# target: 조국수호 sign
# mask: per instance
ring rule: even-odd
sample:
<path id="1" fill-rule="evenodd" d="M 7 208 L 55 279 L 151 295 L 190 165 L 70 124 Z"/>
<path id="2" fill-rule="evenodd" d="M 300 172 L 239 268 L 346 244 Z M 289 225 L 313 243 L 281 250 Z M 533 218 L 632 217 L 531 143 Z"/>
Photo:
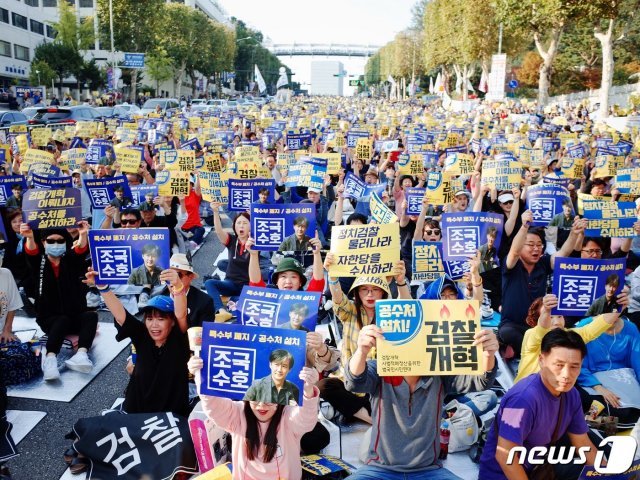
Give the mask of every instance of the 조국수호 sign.
<path id="1" fill-rule="evenodd" d="M 289 291 L 267 288 L 244 286 L 237 304 L 240 314 L 240 321 L 243 325 L 265 327 L 273 327 L 296 330 L 309 331 L 315 330 L 317 319 L 318 307 L 321 295 L 319 292 Z"/>
<path id="2" fill-rule="evenodd" d="M 379 376 L 442 375 L 476 375 L 482 373 L 482 347 L 473 345 L 475 335 L 480 329 L 480 306 L 478 301 L 456 300 L 381 300 L 376 302 L 376 324 L 383 330 L 384 340 L 377 341 L 377 368 Z"/>
<path id="3" fill-rule="evenodd" d="M 305 217 L 307 220 L 306 236 L 314 238 L 316 229 L 316 208 L 315 204 L 285 204 L 265 205 L 255 203 L 251 205 L 251 213 L 252 231 L 256 242 L 254 247 L 256 250 L 277 251 L 284 240 L 295 234 L 294 222 L 300 217 Z"/>
<path id="4" fill-rule="evenodd" d="M 230 211 L 246 211 L 250 209 L 252 203 L 259 201 L 259 193 L 261 189 L 268 189 L 268 198 L 269 202 L 275 202 L 275 183 L 273 179 L 252 179 L 248 180 L 228 179 L 228 206 Z"/>
<path id="5" fill-rule="evenodd" d="M 486 259 L 484 249 L 494 251 L 494 259 L 497 263 L 497 252 L 499 248 L 503 225 L 502 215 L 493 213 L 460 212 L 462 213 L 446 213 L 442 214 L 443 256 L 444 260 L 451 261 L 465 261 L 476 255 L 476 251 L 480 250 Z"/>

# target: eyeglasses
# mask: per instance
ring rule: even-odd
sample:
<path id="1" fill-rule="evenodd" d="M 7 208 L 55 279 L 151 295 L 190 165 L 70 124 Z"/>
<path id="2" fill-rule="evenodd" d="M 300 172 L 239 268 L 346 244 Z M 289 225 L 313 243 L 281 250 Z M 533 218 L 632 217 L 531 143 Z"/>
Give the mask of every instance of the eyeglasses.
<path id="1" fill-rule="evenodd" d="M 584 250 L 580 250 L 590 256 L 597 255 L 602 255 L 603 251 L 600 249 L 582 249 Z"/>
<path id="2" fill-rule="evenodd" d="M 513 200 L 510 200 L 505 202 L 500 202 L 504 205 L 509 205 L 514 203 L 514 201 Z"/>
<path id="3" fill-rule="evenodd" d="M 134 219 L 121 219 L 121 225 L 131 225 L 135 224 L 140 220 Z"/>
<path id="4" fill-rule="evenodd" d="M 441 230 L 439 229 L 436 229 L 432 230 L 424 230 L 424 233 L 429 236 L 433 234 L 435 235 L 439 235 L 441 234 Z"/>
<path id="5" fill-rule="evenodd" d="M 66 243 L 66 240 L 64 238 L 58 239 L 54 239 L 48 238 L 44 241 L 48 244 L 62 244 Z"/>
<path id="6" fill-rule="evenodd" d="M 530 249 L 535 250 L 533 249 L 538 249 L 542 250 L 543 249 L 543 245 L 541 244 L 533 244 L 525 243 L 525 246 L 529 248 Z"/>

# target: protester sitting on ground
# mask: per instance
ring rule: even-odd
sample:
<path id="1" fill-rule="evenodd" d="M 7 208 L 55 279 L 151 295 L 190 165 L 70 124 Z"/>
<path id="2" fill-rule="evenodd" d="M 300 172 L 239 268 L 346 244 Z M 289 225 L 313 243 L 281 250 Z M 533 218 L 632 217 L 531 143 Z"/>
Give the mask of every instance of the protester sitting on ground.
<path id="1" fill-rule="evenodd" d="M 531 328 L 526 331 L 524 336 L 521 353 L 521 358 L 518 368 L 518 373 L 514 381 L 515 383 L 531 374 L 539 372 L 538 358 L 540 354 L 540 347 L 543 338 L 549 330 L 557 328 L 565 329 L 565 316 L 551 314 L 552 309 L 557 308 L 558 300 L 554 294 L 548 294 L 533 301 L 528 311 L 526 322 Z M 619 316 L 618 312 L 595 316 L 592 321 L 581 327 L 566 329 L 578 333 L 586 344 L 598 337 L 615 323 Z M 619 304 L 625 306 L 628 302 L 627 292 L 622 292 L 618 297 Z"/>
<path id="2" fill-rule="evenodd" d="M 513 457 L 513 461 L 508 462 L 511 450 L 518 446 L 524 446 L 528 452 L 535 447 L 549 447 L 567 434 L 570 442 L 576 448 L 589 447 L 586 457 L 586 465 L 593 465 L 596 453 L 595 447 L 587 434 L 588 430 L 577 390 L 573 388 L 580 371 L 580 365 L 587 352 L 584 343 L 578 333 L 557 328 L 546 334 L 542 341 L 539 359 L 540 371 L 523 379 L 508 391 L 502 399 L 499 411 L 489 432 L 480 462 L 479 478 L 492 480 L 512 478 L 525 478 L 532 473 L 532 467 L 517 452 Z M 543 468 L 550 469 L 546 473 L 539 471 L 540 478 L 577 479 L 584 464 L 554 465 L 547 463 Z"/>
<path id="3" fill-rule="evenodd" d="M 232 452 L 233 480 L 263 480 L 268 478 L 297 479 L 303 477 L 300 459 L 300 440 L 303 434 L 312 430 L 317 421 L 319 392 L 315 385 L 318 380 L 318 372 L 313 368 L 303 367 L 300 376 L 304 383 L 302 406 L 281 405 L 262 401 L 233 401 L 229 399 L 200 394 L 203 410 L 207 416 L 218 426 L 231 433 L 233 447 Z M 194 356 L 189 360 L 188 369 L 195 377 L 197 387 L 199 392 L 201 379 L 200 371 L 203 367 L 202 359 Z"/>
<path id="4" fill-rule="evenodd" d="M 101 293 L 104 303 L 113 316 L 118 332 L 116 338 L 119 342 L 129 337 L 136 349 L 137 359 L 125 395 L 123 410 L 128 413 L 171 412 L 188 417 L 189 411 L 188 373 L 186 366 L 190 353 L 187 335 L 187 309 L 186 290 L 176 270 L 171 269 L 163 270 L 160 276 L 160 281 L 169 283 L 172 297 L 159 295 L 151 298 L 142 311 L 144 318 L 142 323 L 125 310 L 121 302 L 107 285 L 95 285 L 96 272 L 91 267 L 85 275 L 87 284 L 95 286 Z"/>
<path id="5" fill-rule="evenodd" d="M 551 256 L 544 253 L 545 240 L 543 231 L 538 229 L 528 230 L 533 222 L 533 213 L 528 209 L 522 216 L 522 224 L 512 243 L 509 253 L 502 267 L 502 316 L 499 328 L 499 337 L 504 344 L 511 347 L 515 355 L 519 357 L 524 333 L 529 327 L 524 321 L 529 307 L 535 298 L 543 296 L 547 290 L 547 277 L 552 273 L 555 257 L 568 257 L 578 234 L 584 230 L 586 221 L 576 219 L 568 239 L 560 250 Z"/>
<path id="6" fill-rule="evenodd" d="M 629 375 L 625 377 L 631 393 L 640 391 L 640 333 L 637 327 L 624 316 L 619 316 L 615 322 L 601 335 L 587 344 L 587 354 L 582 364 L 582 369 L 577 380 L 578 390 L 580 394 L 584 411 L 588 412 L 593 400 L 597 400 L 606 404 L 606 411 L 608 415 L 618 417 L 618 429 L 632 428 L 640 417 L 640 409 L 622 403 L 620 396 L 628 392 L 614 391 L 604 386 L 604 375 L 610 377 L 615 376 L 615 372 L 621 369 L 630 369 Z M 582 327 L 594 320 L 587 318 L 576 324 L 576 327 Z M 587 391 L 587 387 L 593 389 L 595 393 Z"/>
<path id="7" fill-rule="evenodd" d="M 239 212 L 233 220 L 232 229 L 234 233 L 230 234 L 223 229 L 220 217 L 220 203 L 211 202 L 211 207 L 214 213 L 214 230 L 221 244 L 227 248 L 228 254 L 228 261 L 225 280 L 210 279 L 204 283 L 207 293 L 212 297 L 216 313 L 222 313 L 224 318 L 220 317 L 221 321 L 230 319 L 231 315 L 225 311 L 221 296 L 235 297 L 241 294 L 243 286 L 249 283 L 249 252 L 246 247 L 246 243 L 251 234 L 251 225 L 249 213 Z"/>
<path id="8" fill-rule="evenodd" d="M 348 478 L 354 480 L 366 479 L 393 480 L 399 478 L 459 479 L 456 475 L 443 468 L 438 460 L 440 452 L 439 432 L 442 415 L 442 402 L 445 395 L 484 390 L 492 386 L 496 373 L 495 353 L 498 349 L 498 342 L 494 333 L 489 330 L 478 331 L 474 336 L 473 345 L 481 345 L 483 374 L 462 376 L 406 376 L 380 377 L 377 372 L 377 360 L 369 360 L 378 340 L 384 338 L 382 331 L 377 325 L 366 325 L 360 331 L 357 338 L 357 348 L 345 367 L 346 387 L 349 392 L 369 394 L 371 400 L 372 420 L 372 430 L 365 464 Z"/>
<path id="9" fill-rule="evenodd" d="M 68 248 L 69 235 L 65 229 L 54 229 L 40 231 L 42 246 L 36 243 L 33 230 L 24 222 L 20 228 L 20 233 L 25 239 L 24 248 L 28 265 L 38 286 L 36 301 L 36 321 L 42 330 L 47 334 L 46 355 L 43 361 L 44 380 L 49 381 L 60 379 L 57 358 L 66 335 L 79 334 L 77 353 L 65 362 L 67 368 L 89 374 L 94 366 L 88 355 L 96 333 L 98 318 L 97 313 L 88 309 L 86 301 L 86 288 L 81 281 L 85 267 L 84 261 L 88 248 L 88 236 L 89 225 L 85 220 L 80 223 L 78 240 L 73 248 Z"/>
<path id="10" fill-rule="evenodd" d="M 182 235 L 190 241 L 190 250 L 202 244 L 204 237 L 205 230 L 203 226 L 199 211 L 200 205 L 202 199 L 199 180 L 196 175 L 195 184 L 192 180 L 190 192 L 184 199 L 184 203 L 187 215 L 187 219 L 181 228 Z"/>
<path id="11" fill-rule="evenodd" d="M 35 298 L 36 294 L 36 287 L 35 282 L 27 263 L 24 251 L 24 239 L 20 232 L 20 227 L 22 223 L 22 210 L 18 209 L 14 209 L 6 211 L 5 229 L 7 233 L 7 241 L 2 244 L 4 250 L 3 267 L 10 270 L 18 286 L 22 291 L 21 295 L 25 311 L 30 317 L 35 317 L 35 310 L 33 304 L 29 298 Z"/>

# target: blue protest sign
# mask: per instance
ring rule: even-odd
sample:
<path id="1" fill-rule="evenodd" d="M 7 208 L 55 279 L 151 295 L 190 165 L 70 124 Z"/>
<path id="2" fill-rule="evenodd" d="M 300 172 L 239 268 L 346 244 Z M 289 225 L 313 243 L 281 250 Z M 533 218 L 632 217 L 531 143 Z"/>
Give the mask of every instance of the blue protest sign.
<path id="1" fill-rule="evenodd" d="M 437 165 L 438 159 L 438 152 L 434 150 L 429 150 L 421 152 L 421 153 L 423 157 L 423 164 L 424 168 L 433 168 Z"/>
<path id="2" fill-rule="evenodd" d="M 559 304 L 551 313 L 555 315 L 584 316 L 593 302 L 608 303 L 615 302 L 615 298 L 624 286 L 624 276 L 626 265 L 626 258 L 601 260 L 574 258 L 556 258 L 554 263 L 553 282 L 552 292 L 558 297 Z"/>
<path id="3" fill-rule="evenodd" d="M 100 209 L 106 208 L 116 198 L 115 188 L 120 186 L 124 188 L 124 198 L 131 200 L 132 195 L 128 184 L 127 177 L 123 176 L 117 177 L 106 177 L 98 179 L 87 179 L 83 182 L 92 204 L 93 208 Z"/>
<path id="4" fill-rule="evenodd" d="M 9 176 L 0 176 L 0 206 L 6 205 L 6 200 L 13 195 L 12 190 L 13 186 L 19 184 L 24 192 L 27 188 L 27 184 L 26 177 L 22 175 L 11 175 Z"/>
<path id="5" fill-rule="evenodd" d="M 352 130 L 347 133 L 347 147 L 351 148 L 355 148 L 357 144 L 358 139 L 361 138 L 369 138 L 369 132 L 367 131 L 358 131 Z"/>
<path id="6" fill-rule="evenodd" d="M 518 88 L 519 84 L 517 80 L 513 79 L 511 80 L 510 80 L 508 84 L 509 88 L 514 89 Z"/>
<path id="7" fill-rule="evenodd" d="M 201 394 L 240 400 L 262 401 L 266 403 L 301 404 L 303 399 L 301 393 L 304 384 L 298 377 L 305 364 L 306 352 L 306 332 L 273 328 L 264 328 L 234 324 L 203 322 L 202 355 L 204 366 L 201 373 Z M 277 391 L 277 396 L 271 393 Z"/>
<path id="8" fill-rule="evenodd" d="M 47 189 L 56 188 L 63 188 L 72 187 L 72 180 L 71 176 L 54 177 L 48 176 L 44 176 L 36 174 L 32 174 L 32 184 L 34 188 L 43 188 Z"/>
<path id="9" fill-rule="evenodd" d="M 313 158 L 304 157 L 293 165 L 290 166 L 287 175 L 286 186 L 291 187 L 301 186 L 304 187 L 313 187 L 319 189 L 323 189 L 324 180 L 327 170 L 327 159 Z"/>
<path id="10" fill-rule="evenodd" d="M 165 228 L 139 228 L 135 229 L 98 229 L 89 231 L 89 244 L 93 267 L 98 273 L 96 284 L 130 284 L 140 286 L 144 285 L 148 276 L 157 276 L 163 270 L 169 268 L 170 246 L 169 230 Z"/>
<path id="11" fill-rule="evenodd" d="M 365 182 L 351 172 L 347 172 L 345 177 L 344 182 L 345 189 L 343 195 L 344 198 L 348 198 L 359 199 L 363 197 L 366 187 Z"/>
<path id="12" fill-rule="evenodd" d="M 538 184 L 527 188 L 526 209 L 533 211 L 533 226 L 547 226 L 556 215 L 564 215 L 562 206 L 566 206 L 573 213 L 573 205 L 568 190 L 562 186 L 551 184 Z"/>
<path id="13" fill-rule="evenodd" d="M 291 291 L 267 288 L 244 286 L 237 304 L 240 315 L 240 322 L 244 325 L 260 327 L 276 327 L 286 329 L 309 331 L 314 331 L 317 323 L 317 314 L 321 296 L 320 292 Z"/>
<path id="14" fill-rule="evenodd" d="M 64 188 L 62 189 L 32 189 L 27 191 L 24 195 L 22 207 L 24 220 L 33 230 L 42 229 L 76 227 L 78 222 L 82 220 L 81 192 L 75 188 Z"/>
<path id="15" fill-rule="evenodd" d="M 424 281 L 429 282 L 434 281 L 444 274 L 444 267 L 442 259 L 442 242 L 413 241 L 412 270 L 412 280 Z"/>
<path id="16" fill-rule="evenodd" d="M 543 183 L 549 185 L 555 185 L 563 187 L 567 189 L 570 182 L 571 184 L 571 178 L 567 177 L 560 173 L 561 174 L 555 175 L 547 175 L 543 177 Z"/>
<path id="17" fill-rule="evenodd" d="M 86 154 L 86 164 L 92 164 L 109 165 L 113 163 L 115 159 L 115 155 L 112 142 L 107 140 L 97 139 L 92 139 L 89 144 Z"/>
<path id="18" fill-rule="evenodd" d="M 636 207 L 635 202 L 618 202 L 602 200 L 583 200 L 582 205 L 584 216 L 588 221 L 587 227 L 585 231 L 585 236 L 592 237 L 620 237 L 631 238 L 636 236 L 633 225 L 637 220 Z"/>
<path id="19" fill-rule="evenodd" d="M 589 147 L 582 142 L 574 144 L 567 146 L 567 154 L 572 158 L 586 158 L 589 152 Z"/>
<path id="20" fill-rule="evenodd" d="M 465 261 L 476 254 L 479 249 L 484 261 L 498 263 L 497 251 L 499 250 L 503 227 L 503 216 L 495 213 L 462 212 L 460 213 L 446 213 L 442 214 L 443 255 L 443 259 L 447 261 Z"/>
<path id="21" fill-rule="evenodd" d="M 304 204 L 287 204 L 265 205 L 255 203 L 251 205 L 251 211 L 252 233 L 256 241 L 254 248 L 258 250 L 273 251 L 277 251 L 284 241 L 295 236 L 294 222 L 299 217 L 304 217 L 308 220 L 308 225 L 305 232 L 305 236 L 314 238 L 316 229 L 316 208 L 315 204 L 308 203 Z"/>
<path id="22" fill-rule="evenodd" d="M 146 200 L 146 196 L 151 196 L 152 199 L 158 196 L 158 186 L 154 184 L 149 185 L 147 184 L 142 184 L 140 185 L 135 185 L 130 187 L 131 193 L 131 201 L 132 199 L 131 207 L 137 207 Z"/>
<path id="23" fill-rule="evenodd" d="M 120 66 L 124 68 L 138 68 L 143 69 L 145 65 L 145 53 L 124 53 L 124 60 Z"/>
<path id="24" fill-rule="evenodd" d="M 405 196 L 407 203 L 406 215 L 413 216 L 420 215 L 425 194 L 427 188 L 409 187 L 404 189 L 405 193 Z"/>
<path id="25" fill-rule="evenodd" d="M 545 153 L 557 151 L 560 149 L 561 145 L 561 140 L 558 138 L 543 138 L 542 141 L 542 146 L 543 150 Z"/>
<path id="26" fill-rule="evenodd" d="M 275 191 L 275 181 L 272 179 L 250 179 L 246 180 L 240 179 L 228 179 L 228 186 L 229 191 L 228 198 L 229 202 L 228 207 L 230 211 L 246 211 L 250 209 L 252 203 L 259 201 L 259 191 L 264 188 L 269 189 L 269 201 L 274 201 Z"/>
<path id="27" fill-rule="evenodd" d="M 199 138 L 193 138 L 188 140 L 180 145 L 180 149 L 185 150 L 194 150 L 192 151 L 202 150 L 202 148 L 198 139 Z"/>
<path id="28" fill-rule="evenodd" d="M 289 151 L 291 151 L 303 149 L 307 149 L 311 144 L 311 134 L 287 134 L 286 139 L 286 144 Z"/>

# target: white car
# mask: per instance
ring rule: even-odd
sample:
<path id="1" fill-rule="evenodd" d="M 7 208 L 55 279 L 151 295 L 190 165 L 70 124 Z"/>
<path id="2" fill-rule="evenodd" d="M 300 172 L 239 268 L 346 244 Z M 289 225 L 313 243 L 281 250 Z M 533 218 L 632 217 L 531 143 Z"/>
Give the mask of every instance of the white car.
<path id="1" fill-rule="evenodd" d="M 146 115 L 150 113 L 155 113 L 158 105 L 160 106 L 163 113 L 171 109 L 179 108 L 180 103 L 177 99 L 173 98 L 153 98 L 155 99 L 150 99 L 145 102 L 140 112 L 142 115 Z"/>

